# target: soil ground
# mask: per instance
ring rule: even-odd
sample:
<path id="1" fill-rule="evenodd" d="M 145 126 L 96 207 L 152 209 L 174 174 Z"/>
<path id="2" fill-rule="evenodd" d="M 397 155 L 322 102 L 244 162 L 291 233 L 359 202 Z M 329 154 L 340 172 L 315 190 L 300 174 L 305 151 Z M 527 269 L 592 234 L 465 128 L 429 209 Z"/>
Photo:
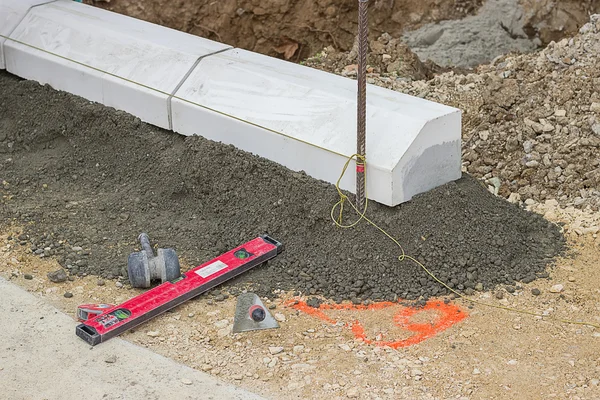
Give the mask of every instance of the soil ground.
<path id="1" fill-rule="evenodd" d="M 293 294 L 284 292 L 275 300 L 264 299 L 266 305 L 277 307 L 270 312 L 285 316 L 280 329 L 231 335 L 235 303 L 233 297 L 218 303 L 208 296 L 200 296 L 124 335 L 124 339 L 272 399 L 348 399 L 396 399 L 400 398 L 423 399 L 600 399 L 600 329 L 557 323 L 547 318 L 565 318 L 600 323 L 600 276 L 597 272 L 600 258 L 600 240 L 591 236 L 579 237 L 575 233 L 568 243 L 574 257 L 559 260 L 549 280 L 537 281 L 511 293 L 505 291 L 478 293 L 475 298 L 489 303 L 529 310 L 548 315 L 544 319 L 481 306 L 470 308 L 468 303 L 460 301 L 456 304 L 468 313 L 467 318 L 435 336 L 415 345 L 395 350 L 388 347 L 374 347 L 355 340 L 350 330 L 342 326 L 334 326 L 283 305 Z M 18 227 L 11 227 L 0 238 L 0 276 L 18 284 L 72 316 L 78 304 L 93 302 L 122 302 L 141 291 L 117 286 L 113 280 L 99 287 L 95 276 L 75 277 L 73 281 L 55 284 L 46 279 L 47 273 L 60 267 L 54 259 L 37 257 L 6 238 L 22 232 Z M 386 309 L 350 317 L 361 319 L 370 340 L 385 332 L 403 337 L 411 332 L 393 331 Z M 550 293 L 550 287 L 556 284 L 564 284 L 563 293 Z M 541 295 L 532 296 L 532 287 L 541 290 Z M 64 298 L 64 292 L 72 293 L 74 297 Z"/>
<path id="2" fill-rule="evenodd" d="M 549 46 L 537 55 L 515 57 L 504 56 L 468 75 L 443 74 L 429 81 L 431 70 L 409 82 L 388 68 L 407 52 L 395 39 L 376 30 L 374 35 L 396 51 L 369 79 L 374 83 L 465 109 L 464 169 L 489 185 L 487 189 L 469 176 L 395 209 L 375 205 L 369 214 L 397 237 L 408 250 L 453 286 L 486 303 L 532 311 L 544 317 L 519 314 L 445 297 L 448 306 L 459 307 L 467 317 L 419 343 L 398 349 L 368 345 L 343 324 L 364 327 L 367 340 L 406 339 L 413 334 L 390 320 L 395 312 L 389 308 L 322 312 L 341 323 L 331 324 L 285 304 L 290 299 L 306 300 L 317 307 L 320 299 L 369 303 L 374 300 L 419 299 L 411 322 L 434 326 L 437 314 L 418 311 L 426 298 L 448 294 L 413 265 L 397 262 L 398 249 L 382 240 L 366 224 L 355 230 L 336 230 L 329 218 L 330 207 L 337 199 L 332 187 L 234 149 L 198 138 L 183 138 L 142 123 L 128 115 L 0 73 L 0 228 L 0 276 L 20 285 L 73 316 L 76 305 L 89 302 L 121 302 L 140 292 L 128 286 L 124 270 L 127 255 L 136 249 L 135 237 L 143 229 L 162 247 L 176 247 L 187 269 L 265 231 L 286 243 L 288 249 L 273 262 L 208 295 L 195 299 L 123 336 L 128 340 L 271 398 L 450 399 L 600 399 L 600 332 L 597 328 L 556 322 L 557 317 L 600 324 L 600 240 L 598 145 L 600 101 L 596 95 L 600 17 L 596 17 L 577 36 Z M 239 26 L 247 45 L 232 44 L 272 54 L 300 43 L 293 56 L 297 59 L 333 41 L 331 32 L 343 30 L 340 48 L 352 56 L 353 22 L 336 21 L 333 31 L 308 11 L 290 13 L 284 8 L 302 2 L 281 2 L 281 8 L 262 8 L 255 2 L 231 13 L 221 8 L 224 25 L 193 27 L 217 39 Z M 598 6 L 598 2 L 524 2 L 523 31 L 547 41 L 578 29 L 586 13 Z M 280 321 L 281 329 L 235 335 L 230 333 L 236 294 L 247 288 L 258 292 Z M 149 20 L 174 13 L 187 19 L 186 30 L 221 7 L 235 8 L 234 2 L 211 3 L 194 10 L 187 2 L 160 9 L 165 4 L 114 0 L 104 6 L 125 7 Z M 267 26 L 284 26 L 311 20 L 309 40 L 267 34 Z M 444 3 L 412 17 L 412 27 L 441 19 L 435 11 L 458 3 Z M 51 283 L 46 274 L 64 267 L 69 278 L 64 283 Z M 387 18 L 400 2 L 372 2 Z M 465 2 L 464 14 L 474 14 L 481 4 Z M 312 4 L 325 12 L 334 3 L 323 1 Z M 356 20 L 348 1 L 347 21 Z M 431 3 L 409 2 L 417 10 Z M 166 24 L 180 28 L 175 17 Z M 508 198 L 514 205 L 488 192 Z M 278 15 L 271 23 L 270 10 Z"/>

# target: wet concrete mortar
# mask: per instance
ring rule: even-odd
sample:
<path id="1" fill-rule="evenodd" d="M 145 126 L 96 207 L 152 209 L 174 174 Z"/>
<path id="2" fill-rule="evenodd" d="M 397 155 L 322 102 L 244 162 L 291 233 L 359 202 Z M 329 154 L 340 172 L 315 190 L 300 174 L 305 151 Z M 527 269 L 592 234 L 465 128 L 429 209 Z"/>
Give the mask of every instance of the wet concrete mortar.
<path id="1" fill-rule="evenodd" d="M 330 209 L 338 199 L 335 187 L 234 148 L 197 137 L 184 137 L 144 123 L 131 115 L 1 72 L 0 77 L 0 193 L 0 216 L 3 229 L 14 223 L 25 227 L 25 233 L 11 239 L 41 257 L 56 257 L 69 276 L 92 274 L 126 283 L 126 261 L 129 253 L 138 250 L 137 235 L 144 230 L 159 247 L 173 247 L 189 265 L 198 265 L 265 232 L 286 244 L 280 256 L 218 289 L 221 297 L 248 288 L 264 296 L 273 296 L 273 291 L 290 290 L 306 295 L 318 295 L 334 301 L 414 300 L 449 294 L 414 263 L 398 261 L 399 248 L 365 222 L 353 229 L 338 229 L 330 219 Z M 406 252 L 418 259 L 452 287 L 467 293 L 505 285 L 509 287 L 549 276 L 546 271 L 555 256 L 563 253 L 565 244 L 560 227 L 535 214 L 491 194 L 478 180 L 466 174 L 463 178 L 393 208 L 371 203 L 368 215 L 401 242 Z"/>

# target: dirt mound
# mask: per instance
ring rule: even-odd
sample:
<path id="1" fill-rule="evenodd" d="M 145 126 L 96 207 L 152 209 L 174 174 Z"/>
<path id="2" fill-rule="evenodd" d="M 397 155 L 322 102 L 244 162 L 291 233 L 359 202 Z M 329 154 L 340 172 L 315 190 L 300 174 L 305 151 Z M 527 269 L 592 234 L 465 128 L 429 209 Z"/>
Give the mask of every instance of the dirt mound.
<path id="1" fill-rule="evenodd" d="M 263 1 L 249 0 L 196 1 L 172 0 L 113 0 L 109 2 L 98 2 L 86 0 L 85 3 L 96 5 L 113 11 L 246 49 L 274 56 L 282 56 L 287 51 L 291 60 L 298 61 L 312 55 L 330 45 L 340 50 L 350 50 L 357 32 L 358 4 L 356 0 L 267 0 Z M 391 0 L 370 0 L 370 30 L 375 38 L 386 32 L 398 37 L 407 29 L 413 29 L 427 23 L 447 19 L 458 19 L 475 12 L 483 0 L 454 0 L 450 1 L 428 0 L 395 1 Z"/>
<path id="2" fill-rule="evenodd" d="M 175 247 L 192 265 L 203 262 L 266 231 L 286 244 L 286 252 L 264 267 L 242 277 L 239 284 L 251 283 L 261 295 L 277 289 L 296 289 L 305 293 L 320 294 L 336 300 L 407 299 L 445 294 L 444 290 L 415 265 L 396 261 L 400 250 L 366 223 L 348 231 L 334 227 L 329 212 L 337 197 L 334 187 L 233 148 L 196 137 L 183 137 L 143 123 L 130 115 L 2 73 L 0 77 L 0 90 L 4 95 L 0 105 L 2 200 L 0 212 L 4 225 L 15 219 L 26 226 L 28 236 L 14 238 L 41 257 L 56 256 L 71 274 L 98 274 L 109 278 L 124 274 L 127 255 L 137 247 L 136 236 L 144 230 L 163 247 Z M 403 243 L 406 252 L 418 258 L 450 285 L 463 291 L 536 279 L 563 248 L 563 239 L 558 227 L 489 193 L 479 182 L 467 176 L 457 182 L 445 185 L 395 209 L 373 204 L 368 214 Z"/>

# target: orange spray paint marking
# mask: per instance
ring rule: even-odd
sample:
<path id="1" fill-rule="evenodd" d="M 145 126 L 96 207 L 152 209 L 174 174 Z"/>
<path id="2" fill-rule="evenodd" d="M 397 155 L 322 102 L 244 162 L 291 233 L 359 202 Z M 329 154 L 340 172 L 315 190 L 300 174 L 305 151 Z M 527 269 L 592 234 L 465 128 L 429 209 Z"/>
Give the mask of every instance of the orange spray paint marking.
<path id="1" fill-rule="evenodd" d="M 413 345 L 421 342 L 445 330 L 466 318 L 467 314 L 458 306 L 437 301 L 431 300 L 423 307 L 416 308 L 412 307 L 405 307 L 395 302 L 381 302 L 368 305 L 338 304 L 321 304 L 319 308 L 310 307 L 305 301 L 291 300 L 284 305 L 303 312 L 333 325 L 337 324 L 337 321 L 328 316 L 324 311 L 330 310 L 345 311 L 379 310 L 391 307 L 396 307 L 400 308 L 394 315 L 390 324 L 414 333 L 413 335 L 405 339 L 397 340 L 377 340 L 369 339 L 362 324 L 358 320 L 345 324 L 353 333 L 355 338 L 376 346 L 385 346 L 396 349 Z M 411 323 L 410 319 L 419 313 L 433 311 L 438 315 L 433 323 Z"/>

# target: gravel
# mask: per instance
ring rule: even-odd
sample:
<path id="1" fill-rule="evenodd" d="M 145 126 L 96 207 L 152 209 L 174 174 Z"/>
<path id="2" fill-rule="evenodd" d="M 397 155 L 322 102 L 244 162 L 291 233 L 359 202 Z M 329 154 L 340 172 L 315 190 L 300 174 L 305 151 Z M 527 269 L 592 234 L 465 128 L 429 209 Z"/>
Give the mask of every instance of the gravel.
<path id="1" fill-rule="evenodd" d="M 56 283 L 61 283 L 67 281 L 67 275 L 64 269 L 61 269 L 54 271 L 47 274 L 48 279 L 53 282 Z"/>

